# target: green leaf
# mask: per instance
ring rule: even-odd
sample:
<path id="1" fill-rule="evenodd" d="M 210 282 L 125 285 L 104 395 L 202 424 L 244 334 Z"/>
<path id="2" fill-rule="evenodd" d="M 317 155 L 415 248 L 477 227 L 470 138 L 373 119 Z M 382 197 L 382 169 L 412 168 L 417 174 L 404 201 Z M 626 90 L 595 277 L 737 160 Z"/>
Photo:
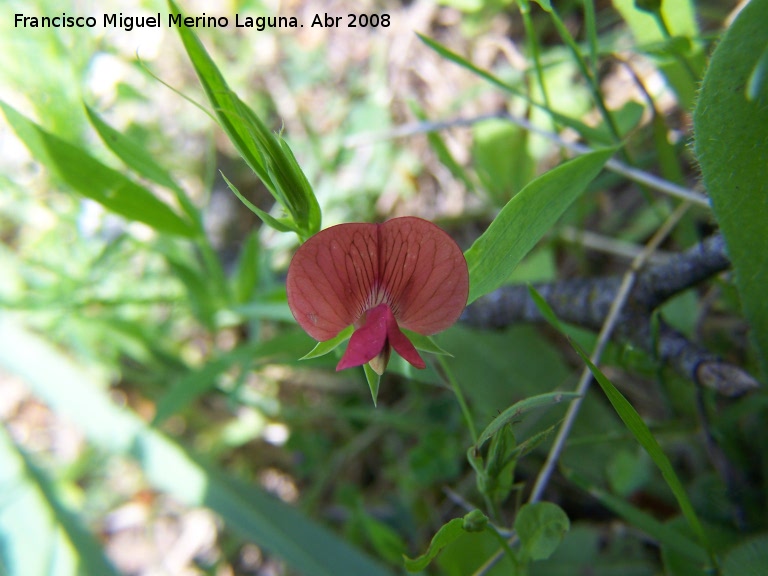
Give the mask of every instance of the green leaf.
<path id="1" fill-rule="evenodd" d="M 533 178 L 535 173 L 535 163 L 528 150 L 528 132 L 521 127 L 500 119 L 493 119 L 473 125 L 473 142 L 472 151 L 478 175 L 497 205 L 501 205 L 511 198 Z"/>
<path id="2" fill-rule="evenodd" d="M 443 525 L 433 537 L 426 552 L 420 556 L 414 559 L 404 556 L 404 563 L 407 570 L 411 572 L 417 572 L 425 569 L 438 554 L 441 550 L 453 542 L 465 532 L 464 525 L 464 519 L 460 518 L 455 518 Z"/>
<path id="3" fill-rule="evenodd" d="M 585 478 L 573 471 L 564 471 L 566 478 L 580 488 L 588 492 L 605 506 L 628 522 L 634 527 L 644 532 L 662 544 L 667 546 L 689 559 L 701 564 L 706 562 L 707 558 L 706 551 L 698 544 L 672 527 L 657 520 L 653 516 L 634 506 L 625 499 L 616 496 L 592 484 Z"/>
<path id="4" fill-rule="evenodd" d="M 525 503 L 517 513 L 514 524 L 514 528 L 520 540 L 522 550 L 527 558 L 534 560 L 542 560 L 547 558 L 555 551 L 570 528 L 570 522 L 564 511 L 558 505 L 548 502 Z"/>
<path id="5" fill-rule="evenodd" d="M 714 554 L 686 491 L 669 460 L 648 427 L 634 408 L 602 372 L 599 368 L 592 363 L 589 357 L 577 343 L 568 338 L 569 342 L 588 367 L 616 412 L 627 428 L 646 451 L 661 472 L 663 477 L 676 499 L 684 515 L 703 547 L 707 549 L 714 564 Z M 531 287 L 530 294 L 545 319 L 559 331 L 565 335 L 563 327 L 546 301 Z"/>
<path id="6" fill-rule="evenodd" d="M 500 410 L 517 403 L 521 398 L 534 396 L 543 392 L 554 391 L 554 384 L 547 388 L 545 383 L 559 383 L 568 379 L 572 369 L 565 364 L 562 357 L 534 327 L 520 324 L 501 331 L 471 329 L 459 324 L 437 336 L 436 340 L 448 350 L 461 350 L 461 355 L 446 360 L 457 382 L 472 384 L 463 386 L 466 399 L 479 426 L 478 433 L 498 415 Z M 544 415 L 554 418 L 566 407 L 561 405 L 560 409 L 549 411 Z M 529 362 L 530 358 L 536 358 L 536 362 Z"/>
<path id="7" fill-rule="evenodd" d="M 286 301 L 281 301 L 265 298 L 261 298 L 243 305 L 234 307 L 230 312 L 251 319 L 265 319 L 277 321 L 296 322 Z"/>
<path id="8" fill-rule="evenodd" d="M 206 506 L 219 514 L 229 529 L 283 559 L 298 573 L 326 576 L 345 574 L 388 575 L 387 570 L 293 507 L 270 496 L 250 482 L 246 483 L 226 475 L 214 466 L 200 461 L 155 428 L 150 427 L 134 413 L 113 403 L 109 395 L 107 383 L 73 362 L 55 347 L 18 324 L 6 314 L 0 317 L 0 366 L 22 378 L 36 396 L 62 417 L 76 423 L 94 446 L 110 453 L 130 456 L 138 461 L 150 486 L 154 489 L 168 494 L 188 506 Z"/>
<path id="9" fill-rule="evenodd" d="M 579 397 L 579 394 L 571 392 L 553 392 L 539 395 L 522 400 L 509 407 L 496 417 L 493 420 L 480 435 L 476 444 L 476 448 L 479 448 L 498 431 L 508 424 L 514 422 L 521 416 L 531 410 L 542 407 L 555 405 L 563 401 L 570 401 Z"/>
<path id="10" fill-rule="evenodd" d="M 296 349 L 306 345 L 307 336 L 300 330 L 296 329 L 260 342 L 250 342 L 212 359 L 198 369 L 191 370 L 174 381 L 169 391 L 158 400 L 153 425 L 157 426 L 172 415 L 178 413 L 200 396 L 216 388 L 222 375 L 232 367 L 239 366 L 241 374 L 252 365 L 257 365 L 268 360 L 277 361 L 286 361 L 295 358 Z"/>
<path id="11" fill-rule="evenodd" d="M 723 562 L 722 571 L 723 576 L 764 576 L 768 563 L 768 534 L 763 533 L 736 546 L 727 554 Z"/>
<path id="12" fill-rule="evenodd" d="M 231 191 L 240 199 L 242 203 L 261 219 L 264 223 L 281 232 L 285 232 L 298 231 L 294 223 L 287 220 L 280 220 L 272 216 L 268 213 L 260 209 L 244 197 L 239 191 L 227 178 L 221 171 L 220 173 L 222 177 Z"/>
<path id="13" fill-rule="evenodd" d="M 321 223 L 320 209 L 313 191 L 288 145 L 280 135 L 273 134 L 256 114 L 230 89 L 221 73 L 192 28 L 178 25 L 177 30 L 220 125 L 240 154 L 294 221 L 295 226 L 284 226 L 283 231 L 295 230 L 303 240 L 319 231 Z M 179 7 L 171 0 L 167 0 L 172 15 L 180 15 Z"/>
<path id="14" fill-rule="evenodd" d="M 201 214 L 184 191 L 164 168 L 157 163 L 146 149 L 109 125 L 92 109 L 88 106 L 84 105 L 88 119 L 108 148 L 130 168 L 142 176 L 172 191 L 179 205 L 184 211 L 191 221 L 196 223 L 198 229 L 202 229 Z"/>
<path id="15" fill-rule="evenodd" d="M 201 267 L 199 263 L 167 249 L 165 255 L 167 264 L 172 271 L 175 278 L 181 281 L 186 289 L 189 305 L 195 317 L 209 329 L 213 329 L 215 324 L 215 316 L 218 309 L 223 304 L 220 300 L 222 295 L 216 292 L 216 287 L 210 282 L 211 278 Z"/>
<path id="16" fill-rule="evenodd" d="M 724 237 L 728 253 L 733 265 L 745 315 L 752 328 L 752 338 L 760 358 L 763 374 L 768 376 L 768 301 L 765 297 L 765 288 L 768 284 L 768 262 L 764 256 L 768 251 L 768 166 L 765 153 L 768 142 L 768 96 L 764 93 L 763 100 L 749 100 L 745 88 L 762 55 L 768 47 L 768 36 L 765 32 L 765 24 L 768 20 L 768 0 L 754 0 L 744 7 L 715 50 L 703 82 L 694 116 L 695 148 L 715 215 Z"/>
<path id="17" fill-rule="evenodd" d="M 144 223 L 158 231 L 176 235 L 191 236 L 195 233 L 194 227 L 149 191 L 117 171 L 103 164 L 80 148 L 46 131 L 0 100 L 0 105 L 10 125 L 38 161 L 57 174 L 76 192 L 101 204 L 107 209 L 128 219 Z"/>
<path id="18" fill-rule="evenodd" d="M 491 83 L 504 90 L 514 94 L 528 101 L 528 97 L 522 90 L 507 83 L 490 73 L 476 66 L 461 56 L 450 50 L 436 41 L 416 32 L 419 39 L 442 57 L 472 72 Z"/>
<path id="19" fill-rule="evenodd" d="M 383 522 L 375 518 L 365 511 L 360 501 L 354 513 L 367 537 L 367 539 L 377 554 L 389 562 L 398 563 L 401 559 L 406 548 L 406 546 L 398 532 Z"/>
<path id="20" fill-rule="evenodd" d="M 758 62 L 750 74 L 746 90 L 747 99 L 751 101 L 758 101 L 761 97 L 761 93 L 765 97 L 764 93 L 768 93 L 768 46 L 766 46 Z"/>
<path id="21" fill-rule="evenodd" d="M 380 380 L 381 376 L 375 371 L 366 362 L 363 366 L 366 379 L 371 393 L 374 406 L 378 405 L 377 404 L 377 399 L 379 388 Z"/>
<path id="22" fill-rule="evenodd" d="M 344 342 L 349 339 L 354 331 L 354 326 L 350 325 L 333 338 L 323 342 L 318 342 L 316 346 L 308 353 L 299 359 L 302 360 L 316 358 L 327 354 L 335 349 Z"/>
<path id="23" fill-rule="evenodd" d="M 4 428 L 0 426 L 0 518 L 0 540 L 3 544 L 3 552 L 0 561 L 0 574 L 39 574 L 62 573 L 93 575 L 118 575 L 117 571 L 107 559 L 95 536 L 86 529 L 84 523 L 64 500 L 53 482 L 32 461 L 25 451 L 15 445 Z"/>
<path id="24" fill-rule="evenodd" d="M 612 148 L 590 153 L 571 160 L 535 179 L 508 202 L 488 228 L 465 253 L 469 270 L 470 286 L 469 303 L 503 285 L 512 270 L 520 261 L 552 227 L 563 213 L 599 173 L 603 166 L 616 150 Z"/>
<path id="25" fill-rule="evenodd" d="M 534 450 L 552 434 L 560 423 L 558 422 L 533 435 L 521 442 L 510 452 L 508 457 L 514 459 L 518 460 L 530 453 Z"/>
<path id="26" fill-rule="evenodd" d="M 221 264 L 205 234 L 203 227 L 201 211 L 197 208 L 183 189 L 176 183 L 168 172 L 156 162 L 146 149 L 109 125 L 92 109 L 85 104 L 87 116 L 105 144 L 130 168 L 144 177 L 170 190 L 174 193 L 178 204 L 183 210 L 198 232 L 197 244 L 206 269 L 206 274 L 212 285 L 215 292 L 223 296 L 227 295 L 229 291 Z"/>
<path id="27" fill-rule="evenodd" d="M 511 428 L 505 427 L 492 437 L 489 447 L 483 472 L 477 478 L 478 491 L 490 500 L 493 511 L 508 497 L 514 482 L 514 471 L 517 461 L 514 456 L 517 452 L 516 440 Z M 470 462 L 477 471 L 476 464 Z M 469 451 L 475 451 L 471 447 Z"/>
<path id="28" fill-rule="evenodd" d="M 642 452 L 638 453 L 636 446 L 632 451 L 620 448 L 616 452 L 606 464 L 606 476 L 612 491 L 621 496 L 627 498 L 645 486 L 650 479 L 651 473 L 650 463 L 647 456 Z"/>
<path id="29" fill-rule="evenodd" d="M 248 235 L 240 251 L 236 268 L 232 276 L 232 291 L 234 295 L 234 303 L 241 304 L 249 302 L 254 298 L 258 284 L 259 274 L 259 253 L 260 249 L 259 238 L 259 229 L 254 229 Z"/>
<path id="30" fill-rule="evenodd" d="M 668 134 L 668 126 L 662 115 L 654 115 L 652 119 L 653 139 L 654 147 L 657 153 L 659 166 L 662 176 L 669 181 L 678 184 L 683 184 L 685 180 L 679 159 L 680 151 L 677 146 L 669 141 Z"/>
<path id="31" fill-rule="evenodd" d="M 656 12 L 660 12 L 662 3 L 662 0 L 634 0 L 635 7 L 640 10 L 653 13 Z"/>
<path id="32" fill-rule="evenodd" d="M 172 415 L 177 413 L 195 399 L 216 387 L 220 376 L 234 365 L 245 362 L 255 355 L 257 347 L 252 345 L 238 348 L 213 360 L 208 361 L 201 369 L 191 370 L 186 374 L 173 383 L 168 393 L 161 397 L 157 404 L 153 425 L 158 426 Z"/>
<path id="33" fill-rule="evenodd" d="M 106 123 L 93 109 L 85 105 L 87 116 L 104 143 L 129 167 L 144 177 L 175 192 L 181 196 L 186 196 L 184 192 L 165 169 L 157 163 L 146 149 Z"/>

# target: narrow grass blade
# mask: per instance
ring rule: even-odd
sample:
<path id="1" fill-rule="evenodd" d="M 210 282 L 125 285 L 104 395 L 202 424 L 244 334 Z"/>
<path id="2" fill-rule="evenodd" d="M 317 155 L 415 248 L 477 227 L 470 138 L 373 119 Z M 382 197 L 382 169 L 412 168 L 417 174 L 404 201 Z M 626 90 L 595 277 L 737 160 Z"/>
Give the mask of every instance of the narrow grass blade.
<path id="1" fill-rule="evenodd" d="M 191 371 L 186 375 L 178 379 L 167 393 L 158 401 L 153 425 L 158 426 L 169 417 L 177 413 L 203 394 L 215 388 L 221 375 L 236 364 L 242 363 L 250 359 L 254 353 L 253 347 L 241 347 L 216 359 L 209 361 L 201 369 Z"/>
<path id="2" fill-rule="evenodd" d="M 293 222 L 277 219 L 265 211 L 260 209 L 244 197 L 240 192 L 227 178 L 222 172 L 220 172 L 222 177 L 231 191 L 239 198 L 242 203 L 261 219 L 264 223 L 281 232 L 286 232 L 297 231 L 297 229 Z"/>
<path id="3" fill-rule="evenodd" d="M 50 479 L 35 465 L 24 451 L 15 445 L 4 429 L 0 427 L 0 512 L 0 539 L 3 543 L 0 574 L 26 574 L 68 573 L 90 575 L 118 576 L 118 572 L 107 559 L 97 540 L 86 528 L 81 520 L 62 499 Z"/>
<path id="4" fill-rule="evenodd" d="M 144 187 L 97 160 L 82 149 L 48 132 L 0 100 L 0 105 L 10 125 L 36 159 L 59 176 L 76 192 L 101 204 L 107 209 L 128 219 L 144 223 L 160 232 L 191 237 L 195 232 L 194 227 Z"/>
<path id="5" fill-rule="evenodd" d="M 235 304 L 238 305 L 251 301 L 255 296 L 259 279 L 259 260 L 260 254 L 259 229 L 254 229 L 248 235 L 240 251 L 236 268 L 231 277 L 231 288 L 233 295 Z"/>
<path id="6" fill-rule="evenodd" d="M 146 149 L 123 134 L 104 121 L 105 120 L 89 106 L 85 105 L 86 115 L 106 146 L 131 169 L 142 176 L 174 192 L 176 199 L 187 215 L 194 221 L 198 221 L 200 217 L 199 212 L 194 206 L 184 190 L 176 183 L 168 172 L 156 162 Z"/>
<path id="7" fill-rule="evenodd" d="M 218 122 L 242 157 L 264 183 L 276 199 L 293 219 L 300 237 L 304 239 L 319 231 L 321 223 L 320 209 L 313 191 L 289 147 L 280 135 L 273 134 L 253 111 L 230 89 L 223 76 L 192 28 L 183 25 L 177 27 L 182 42 L 215 113 Z M 182 18 L 179 8 L 172 0 L 167 0 L 172 17 Z"/>
<path id="8" fill-rule="evenodd" d="M 573 129 L 592 142 L 607 144 L 613 144 L 610 140 L 606 141 L 605 135 L 599 131 L 577 120 L 562 114 L 546 106 L 534 101 L 524 92 L 487 71 L 476 66 L 464 58 L 434 40 L 417 33 L 420 39 L 428 46 L 444 58 L 472 72 L 497 87 L 522 99 L 529 104 L 546 112 L 559 124 Z"/>
<path id="9" fill-rule="evenodd" d="M 653 538 L 696 562 L 703 564 L 707 562 L 707 553 L 701 546 L 673 528 L 657 520 L 652 516 L 637 508 L 626 500 L 618 497 L 592 484 L 585 478 L 573 471 L 565 471 L 564 475 L 570 481 L 593 496 L 605 506 L 621 517 L 634 527 L 640 529 Z"/>
<path id="10" fill-rule="evenodd" d="M 146 149 L 111 126 L 97 113 L 91 107 L 84 105 L 86 113 L 92 125 L 106 145 L 130 168 L 146 178 L 169 189 L 183 193 L 179 186 L 165 169 L 158 165 Z"/>
<path id="11" fill-rule="evenodd" d="M 301 330 L 288 331 L 263 342 L 252 342 L 236 348 L 218 357 L 208 361 L 205 365 L 178 378 L 167 393 L 158 400 L 153 425 L 157 426 L 172 415 L 182 410 L 204 394 L 218 387 L 221 375 L 233 367 L 240 367 L 241 371 L 269 360 L 280 361 L 296 358 L 299 350 L 304 348 L 308 338 Z"/>
<path id="12" fill-rule="evenodd" d="M 271 497 L 258 487 L 245 484 L 226 475 L 211 464 L 202 463 L 174 441 L 145 423 L 134 413 L 116 405 L 110 400 L 106 383 L 74 363 L 52 345 L 30 332 L 7 315 L 0 316 L 0 366 L 22 378 L 36 396 L 63 417 L 76 422 L 93 445 L 112 454 L 130 455 L 139 462 L 150 486 L 171 495 L 188 506 L 206 506 L 217 512 L 234 532 L 282 558 L 298 573 L 322 576 L 335 576 L 339 574 L 364 574 L 372 576 L 387 576 L 387 570 L 293 507 Z"/>
<path id="13" fill-rule="evenodd" d="M 646 424 L 634 408 L 602 372 L 599 368 L 592 363 L 589 357 L 577 343 L 568 338 L 569 342 L 588 367 L 616 412 L 627 428 L 646 451 L 658 468 L 678 503 L 691 528 L 702 545 L 708 552 L 711 561 L 716 567 L 716 561 L 714 553 L 686 491 L 668 458 Z M 560 332 L 565 335 L 562 325 L 548 304 L 534 289 L 530 287 L 530 293 L 540 311 L 547 321 Z"/>
<path id="14" fill-rule="evenodd" d="M 233 308 L 232 312 L 245 318 L 252 319 L 269 320 L 289 322 L 296 322 L 286 301 L 273 301 L 268 298 L 262 298 Z"/>

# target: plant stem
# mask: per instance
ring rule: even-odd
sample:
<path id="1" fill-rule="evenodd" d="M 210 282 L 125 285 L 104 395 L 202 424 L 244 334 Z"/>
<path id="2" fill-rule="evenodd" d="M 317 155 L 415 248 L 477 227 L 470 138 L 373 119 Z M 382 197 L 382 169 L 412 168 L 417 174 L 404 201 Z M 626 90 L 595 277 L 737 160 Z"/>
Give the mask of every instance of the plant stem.
<path id="1" fill-rule="evenodd" d="M 637 273 L 649 256 L 655 250 L 671 231 L 690 206 L 688 203 L 683 203 L 672 214 L 651 239 L 643 252 L 633 261 L 632 265 L 625 275 L 606 319 L 600 332 L 597 342 L 590 359 L 593 364 L 597 365 L 605 348 L 636 278 Z M 570 405 L 548 457 L 537 478 L 529 498 L 529 502 L 536 502 L 540 500 L 563 450 L 573 424 L 574 423 L 592 380 L 592 374 L 588 367 L 584 367 L 576 392 L 580 395 Z"/>
<path id="2" fill-rule="evenodd" d="M 532 59 L 533 59 L 537 79 L 541 92 L 545 108 L 551 108 L 547 91 L 544 80 L 543 69 L 541 63 L 539 45 L 535 30 L 530 14 L 530 4 L 528 0 L 520 0 L 519 5 Z"/>
<path id="3" fill-rule="evenodd" d="M 569 48 L 578 67 L 588 84 L 594 100 L 615 141 L 618 143 L 621 139 L 619 131 L 612 116 L 608 110 L 602 95 L 599 84 L 595 75 L 590 72 L 576 42 L 559 16 L 553 7 L 549 13 L 561 37 Z"/>
<path id="4" fill-rule="evenodd" d="M 598 40 L 594 0 L 583 0 L 584 8 L 584 17 L 587 37 L 589 42 L 590 54 L 590 65 L 593 76 L 597 77 L 598 61 Z"/>
<path id="5" fill-rule="evenodd" d="M 672 40 L 673 36 L 661 11 L 654 11 L 652 14 L 666 40 Z M 681 54 L 676 51 L 674 53 L 675 58 L 684 68 L 694 82 L 698 82 L 699 79 L 688 59 L 682 54 Z"/>
<path id="6" fill-rule="evenodd" d="M 450 367 L 442 355 L 437 355 L 436 357 L 456 397 L 469 430 L 474 444 L 477 444 L 478 438 L 478 433 L 473 418 L 457 380 L 456 380 Z"/>
<path id="7" fill-rule="evenodd" d="M 510 559 L 515 567 L 513 573 L 517 575 L 523 575 L 527 574 L 527 567 L 521 563 L 511 547 L 511 543 L 516 543 L 518 539 L 515 533 L 513 534 L 508 541 L 490 522 L 486 527 L 486 531 L 491 533 L 499 543 L 506 554 Z"/>
<path id="8" fill-rule="evenodd" d="M 571 152 L 581 156 L 595 150 L 588 146 L 574 142 L 565 141 L 558 134 L 536 127 L 526 119 L 503 112 L 501 113 L 489 113 L 467 118 L 456 118 L 444 121 L 432 121 L 404 124 L 386 131 L 359 134 L 347 138 L 344 142 L 344 146 L 349 148 L 368 145 L 396 138 L 404 138 L 419 134 L 444 130 L 457 127 L 470 126 L 483 121 L 495 118 L 506 120 L 552 141 Z M 692 203 L 711 210 L 708 197 L 701 193 L 673 183 L 614 159 L 610 159 L 606 164 L 605 168 L 632 181 L 657 191 Z"/>
<path id="9" fill-rule="evenodd" d="M 633 285 L 638 271 L 648 258 L 668 235 L 690 207 L 689 203 L 682 203 L 665 222 L 649 241 L 644 250 L 633 262 L 623 279 L 621 287 L 617 293 L 590 358 L 591 362 L 596 365 L 595 360 L 599 361 L 612 331 Z M 580 397 L 571 402 L 546 461 L 539 473 L 528 501 L 532 503 L 540 500 L 563 450 L 570 431 L 592 379 L 591 371 L 586 366 L 576 390 Z M 483 576 L 501 559 L 505 551 L 500 549 L 482 565 L 473 576 Z M 517 536 L 513 536 L 507 543 L 512 544 Z"/>

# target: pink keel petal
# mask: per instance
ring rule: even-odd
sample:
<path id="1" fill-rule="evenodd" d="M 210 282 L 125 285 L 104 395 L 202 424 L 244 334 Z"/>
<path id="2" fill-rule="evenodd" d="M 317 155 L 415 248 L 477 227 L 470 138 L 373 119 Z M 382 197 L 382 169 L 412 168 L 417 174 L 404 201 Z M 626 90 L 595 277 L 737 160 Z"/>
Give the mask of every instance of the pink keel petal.
<path id="1" fill-rule="evenodd" d="M 351 338 L 347 348 L 336 369 L 338 371 L 370 362 L 380 354 L 385 352 L 387 361 L 389 356 L 387 352 L 390 345 L 407 361 L 417 368 L 423 369 L 427 366 L 411 342 L 399 329 L 397 322 L 388 305 L 381 304 L 367 311 L 363 326 L 356 329 Z M 386 359 L 381 371 L 386 367 Z"/>
<path id="2" fill-rule="evenodd" d="M 407 361 L 415 367 L 419 369 L 423 369 L 427 366 L 419 354 L 409 339 L 401 331 L 394 316 L 387 306 L 387 338 L 389 343 L 395 350 L 399 354 Z"/>
<path id="3" fill-rule="evenodd" d="M 336 368 L 337 371 L 348 368 L 362 365 L 370 361 L 384 349 L 387 338 L 387 315 L 392 316 L 387 306 L 383 304 L 368 311 L 366 315 L 364 325 L 356 329 L 351 337 L 346 350 Z"/>

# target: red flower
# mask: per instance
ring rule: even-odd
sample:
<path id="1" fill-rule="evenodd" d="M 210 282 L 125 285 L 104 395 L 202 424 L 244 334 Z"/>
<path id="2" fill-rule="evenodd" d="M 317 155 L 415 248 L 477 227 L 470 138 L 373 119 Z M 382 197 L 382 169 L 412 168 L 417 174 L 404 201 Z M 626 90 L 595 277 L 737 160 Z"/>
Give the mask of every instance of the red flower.
<path id="1" fill-rule="evenodd" d="M 416 217 L 401 217 L 380 224 L 358 223 L 342 224 L 325 229 L 312 237 L 298 249 L 289 267 L 287 279 L 288 304 L 296 320 L 309 335 L 319 341 L 332 339 L 351 324 L 355 328 L 346 351 L 337 366 L 339 370 L 369 363 L 380 375 L 386 366 L 392 348 L 416 368 L 425 368 L 425 363 L 401 328 L 425 335 L 431 335 L 446 329 L 456 322 L 466 304 L 469 286 L 467 264 L 459 247 L 445 232 L 430 222 Z"/>

